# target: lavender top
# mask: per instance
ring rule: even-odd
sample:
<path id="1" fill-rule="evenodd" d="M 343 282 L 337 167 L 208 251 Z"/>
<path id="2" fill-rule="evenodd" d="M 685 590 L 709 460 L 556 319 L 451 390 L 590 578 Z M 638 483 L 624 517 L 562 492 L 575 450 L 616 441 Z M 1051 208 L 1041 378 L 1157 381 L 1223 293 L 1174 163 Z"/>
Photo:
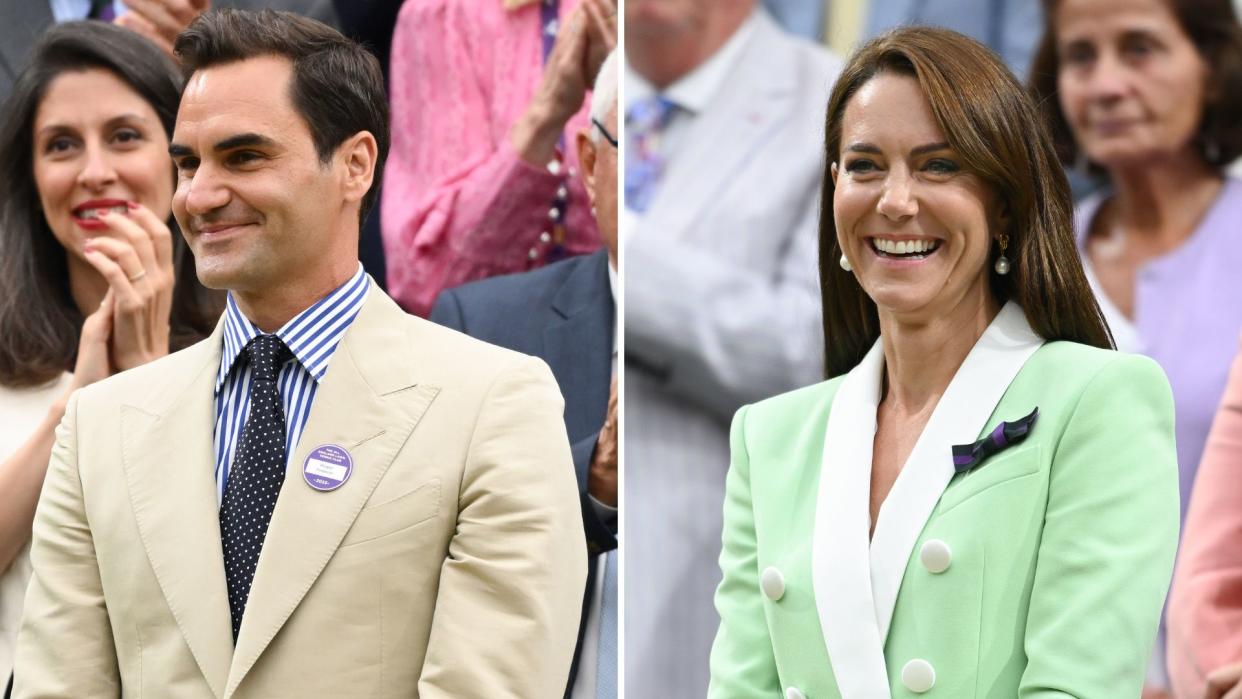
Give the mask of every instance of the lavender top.
<path id="1" fill-rule="evenodd" d="M 1076 238 L 1088 278 L 1121 351 L 1143 354 L 1157 361 L 1168 375 L 1175 402 L 1175 426 L 1183 519 L 1206 439 L 1225 386 L 1229 367 L 1239 347 L 1239 334 L 1242 329 L 1242 237 L 1237 233 L 1242 226 L 1242 180 L 1227 178 L 1216 201 L 1210 207 L 1192 235 L 1177 249 L 1138 268 L 1133 319 L 1126 318 L 1102 292 L 1085 251 L 1086 236 L 1096 212 L 1108 193 L 1097 193 L 1081 201 L 1075 211 Z"/>

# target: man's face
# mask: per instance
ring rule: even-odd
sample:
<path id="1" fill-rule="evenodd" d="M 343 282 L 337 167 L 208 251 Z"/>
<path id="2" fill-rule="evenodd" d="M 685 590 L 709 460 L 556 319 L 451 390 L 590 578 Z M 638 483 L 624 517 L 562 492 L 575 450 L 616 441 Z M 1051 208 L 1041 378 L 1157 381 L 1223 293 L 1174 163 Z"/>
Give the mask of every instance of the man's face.
<path id="1" fill-rule="evenodd" d="M 618 199 L 617 191 L 618 173 L 618 150 L 599 132 L 593 123 L 589 128 L 579 133 L 578 144 L 584 185 L 591 200 L 601 237 L 615 266 L 617 261 Z M 614 104 L 603 123 L 610 138 L 617 138 L 617 109 Z"/>
<path id="2" fill-rule="evenodd" d="M 205 286 L 259 294 L 286 285 L 292 280 L 316 275 L 341 245 L 340 224 L 344 203 L 342 167 L 335 159 L 325 166 L 319 160 L 308 125 L 289 99 L 293 65 L 285 58 L 263 56 L 211 67 L 194 73 L 184 92 L 170 148 L 179 174 L 171 208 L 196 259 L 198 277 Z"/>

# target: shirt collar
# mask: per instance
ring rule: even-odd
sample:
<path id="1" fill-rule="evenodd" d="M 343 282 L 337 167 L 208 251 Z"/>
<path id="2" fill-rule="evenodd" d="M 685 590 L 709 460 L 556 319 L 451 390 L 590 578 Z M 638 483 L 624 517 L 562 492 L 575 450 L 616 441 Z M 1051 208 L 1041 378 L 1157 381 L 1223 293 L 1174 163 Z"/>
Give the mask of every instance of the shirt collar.
<path id="1" fill-rule="evenodd" d="M 617 297 L 618 273 L 610 258 L 607 265 L 610 292 L 615 310 L 617 303 Z M 620 326 L 620 311 L 614 311 L 614 333 L 613 354 L 617 354 Z"/>
<path id="2" fill-rule="evenodd" d="M 321 380 L 339 341 L 360 310 L 369 289 L 369 279 L 360 262 L 356 273 L 346 282 L 293 318 L 274 333 L 283 341 L 297 360 L 317 383 Z M 222 354 L 215 389 L 218 393 L 236 364 L 238 358 L 250 340 L 263 333 L 241 311 L 230 291 L 226 301 Z"/>
<path id="3" fill-rule="evenodd" d="M 726 80 L 749 38 L 754 32 L 759 22 L 760 11 L 756 10 L 713 55 L 704 62 L 666 88 L 661 94 L 680 108 L 695 114 L 705 110 L 723 87 Z M 623 75 L 627 112 L 634 104 L 658 94 L 656 88 L 627 64 Z"/>

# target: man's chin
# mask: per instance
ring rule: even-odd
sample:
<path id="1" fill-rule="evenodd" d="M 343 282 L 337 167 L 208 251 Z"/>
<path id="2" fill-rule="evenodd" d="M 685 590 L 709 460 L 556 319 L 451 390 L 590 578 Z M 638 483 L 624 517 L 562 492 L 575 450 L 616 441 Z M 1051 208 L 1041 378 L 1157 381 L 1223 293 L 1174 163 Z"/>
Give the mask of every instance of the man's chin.
<path id="1" fill-rule="evenodd" d="M 231 290 L 239 288 L 244 275 L 232 265 L 214 264 L 209 260 L 196 259 L 196 275 L 203 286 L 215 290 Z"/>

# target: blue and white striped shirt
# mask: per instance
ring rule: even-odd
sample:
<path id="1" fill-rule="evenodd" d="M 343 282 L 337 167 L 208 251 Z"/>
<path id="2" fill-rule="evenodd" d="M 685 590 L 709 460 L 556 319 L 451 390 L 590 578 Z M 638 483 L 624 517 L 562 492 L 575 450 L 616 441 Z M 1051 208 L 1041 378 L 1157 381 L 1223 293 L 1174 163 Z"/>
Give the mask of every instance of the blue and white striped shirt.
<path id="1" fill-rule="evenodd" d="M 287 345 L 294 357 L 281 367 L 278 379 L 278 388 L 286 421 L 286 455 L 291 459 L 307 421 L 318 386 L 341 339 L 363 305 L 369 288 L 369 279 L 360 263 L 358 270 L 350 280 L 293 318 L 274 333 Z M 216 461 L 215 469 L 218 503 L 222 502 L 229 472 L 250 407 L 251 375 L 249 363 L 236 361 L 250 340 L 261 334 L 260 330 L 243 315 L 230 292 L 226 305 L 222 355 L 215 388 L 216 416 L 214 438 Z"/>

